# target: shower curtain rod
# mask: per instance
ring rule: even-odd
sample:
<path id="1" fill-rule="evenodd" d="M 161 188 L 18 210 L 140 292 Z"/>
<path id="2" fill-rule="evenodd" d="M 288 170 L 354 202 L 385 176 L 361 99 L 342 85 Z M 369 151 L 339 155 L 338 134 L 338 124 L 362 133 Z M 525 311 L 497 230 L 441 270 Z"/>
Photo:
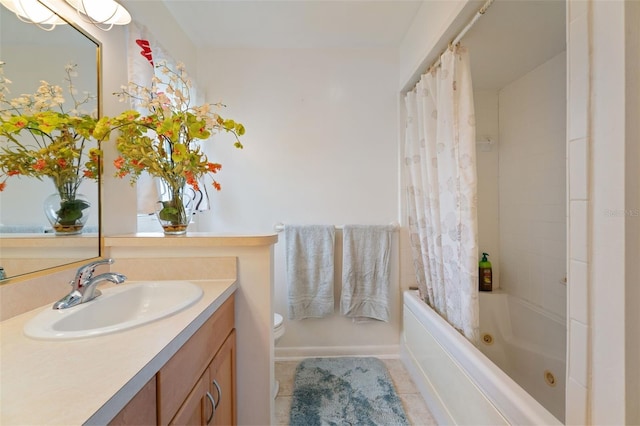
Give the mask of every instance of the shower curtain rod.
<path id="1" fill-rule="evenodd" d="M 483 16 L 495 0 L 487 0 L 469 22 L 455 38 L 450 42 L 449 46 L 454 46 L 460 42 L 460 41 L 473 26 L 478 19 Z M 440 65 L 442 53 L 431 66 L 427 68 L 427 72 Z"/>

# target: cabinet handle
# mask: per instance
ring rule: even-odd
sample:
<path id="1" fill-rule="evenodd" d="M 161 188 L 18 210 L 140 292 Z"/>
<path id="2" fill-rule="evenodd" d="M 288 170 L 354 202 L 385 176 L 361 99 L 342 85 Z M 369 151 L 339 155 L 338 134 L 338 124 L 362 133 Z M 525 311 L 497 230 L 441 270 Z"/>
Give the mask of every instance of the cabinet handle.
<path id="1" fill-rule="evenodd" d="M 207 418 L 206 424 L 209 425 L 213 418 L 215 414 L 215 411 L 217 406 L 214 401 L 214 399 L 210 392 L 207 391 L 206 393 L 206 397 L 207 397 L 211 405 L 212 411 L 211 409 L 211 414 L 208 419 Z"/>
<path id="2" fill-rule="evenodd" d="M 221 400 L 222 395 L 221 393 L 221 389 L 219 385 L 215 379 L 214 379 L 212 383 L 216 389 L 218 394 L 218 399 L 216 403 L 215 404 L 215 408 L 217 408 Z"/>

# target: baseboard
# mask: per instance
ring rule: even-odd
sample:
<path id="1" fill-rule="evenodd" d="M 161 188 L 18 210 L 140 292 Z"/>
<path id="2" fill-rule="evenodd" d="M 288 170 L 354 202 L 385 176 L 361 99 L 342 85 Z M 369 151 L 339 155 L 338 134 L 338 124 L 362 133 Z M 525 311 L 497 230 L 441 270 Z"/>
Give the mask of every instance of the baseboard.
<path id="1" fill-rule="evenodd" d="M 371 356 L 383 359 L 394 359 L 399 358 L 400 345 L 372 345 L 370 346 L 342 346 L 320 347 L 275 347 L 275 361 L 294 361 L 312 357 L 330 357 L 349 356 L 358 357 Z"/>

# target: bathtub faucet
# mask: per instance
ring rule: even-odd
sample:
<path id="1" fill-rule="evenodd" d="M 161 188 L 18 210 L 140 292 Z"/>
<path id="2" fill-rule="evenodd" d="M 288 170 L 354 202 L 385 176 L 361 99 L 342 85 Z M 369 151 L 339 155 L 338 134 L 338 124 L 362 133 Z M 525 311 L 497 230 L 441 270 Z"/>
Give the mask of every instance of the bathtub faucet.
<path id="1" fill-rule="evenodd" d="M 69 282 L 72 287 L 71 292 L 54 304 L 52 309 L 64 309 L 78 305 L 92 300 L 102 293 L 95 288 L 101 283 L 108 281 L 118 284 L 122 283 L 127 279 L 124 275 L 112 272 L 103 273 L 94 277 L 93 274 L 97 266 L 104 265 L 109 265 L 115 262 L 112 258 L 95 261 L 83 266 L 78 269 L 74 278 Z"/>

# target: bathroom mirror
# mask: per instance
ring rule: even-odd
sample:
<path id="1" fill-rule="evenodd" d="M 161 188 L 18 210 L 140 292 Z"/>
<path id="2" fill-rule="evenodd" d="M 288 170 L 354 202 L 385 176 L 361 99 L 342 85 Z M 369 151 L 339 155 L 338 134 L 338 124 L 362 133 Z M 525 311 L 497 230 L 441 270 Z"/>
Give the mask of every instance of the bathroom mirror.
<path id="1" fill-rule="evenodd" d="M 4 274 L 9 278 L 100 256 L 100 211 L 99 182 L 84 178 L 77 192 L 86 196 L 91 206 L 88 221 L 79 235 L 56 235 L 44 213 L 44 200 L 56 191 L 53 180 L 45 176 L 42 180 L 32 177 L 13 177 L 6 180 L 6 187 L 0 194 L 0 265 L 4 270 Z M 79 98 L 86 92 L 95 96 L 91 103 L 82 107 L 82 112 L 99 111 L 99 86 L 100 44 L 71 23 L 56 26 L 52 31 L 46 31 L 33 24 L 23 22 L 13 13 L 0 5 L 0 61 L 4 62 L 4 77 L 10 80 L 8 99 L 24 94 L 36 93 L 41 80 L 62 87 L 65 99 L 65 111 L 69 99 L 65 68 L 66 64 L 76 64 L 77 73 L 72 80 Z"/>

